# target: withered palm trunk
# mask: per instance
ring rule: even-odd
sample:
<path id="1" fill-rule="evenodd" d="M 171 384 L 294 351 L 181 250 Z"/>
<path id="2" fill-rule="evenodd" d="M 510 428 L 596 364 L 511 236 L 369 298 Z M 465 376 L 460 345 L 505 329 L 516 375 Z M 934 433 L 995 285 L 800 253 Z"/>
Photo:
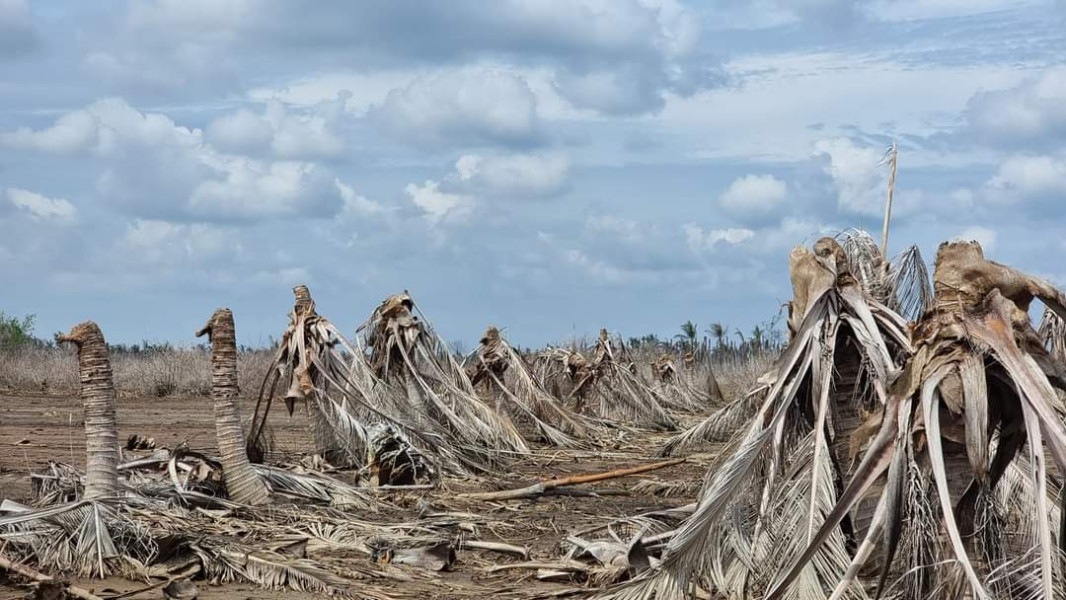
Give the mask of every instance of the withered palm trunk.
<path id="1" fill-rule="evenodd" d="M 81 396 L 83 400 L 87 458 L 86 462 L 85 497 L 91 499 L 113 496 L 118 493 L 118 481 L 117 468 L 119 457 L 116 420 L 116 395 L 107 344 L 97 324 L 88 321 L 74 327 L 69 334 L 56 336 L 57 342 L 70 342 L 76 345 L 78 352 L 78 365 Z"/>
<path id="2" fill-rule="evenodd" d="M 237 404 L 239 392 L 237 368 L 237 353 L 233 315 L 229 309 L 219 308 L 204 327 L 197 333 L 197 337 L 208 334 L 211 342 L 212 386 L 217 441 L 221 457 L 224 481 L 231 500 L 247 505 L 257 505 L 265 503 L 269 498 L 269 491 L 248 459 L 244 434 Z"/>

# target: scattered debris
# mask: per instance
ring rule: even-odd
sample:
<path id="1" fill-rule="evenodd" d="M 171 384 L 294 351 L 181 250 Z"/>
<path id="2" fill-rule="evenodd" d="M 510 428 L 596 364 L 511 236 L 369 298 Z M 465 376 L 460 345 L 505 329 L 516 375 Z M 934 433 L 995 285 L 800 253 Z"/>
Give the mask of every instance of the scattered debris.
<path id="1" fill-rule="evenodd" d="M 135 434 L 128 437 L 125 447 L 126 450 L 135 451 L 152 450 L 156 449 L 156 440 L 151 437 L 146 437 Z"/>

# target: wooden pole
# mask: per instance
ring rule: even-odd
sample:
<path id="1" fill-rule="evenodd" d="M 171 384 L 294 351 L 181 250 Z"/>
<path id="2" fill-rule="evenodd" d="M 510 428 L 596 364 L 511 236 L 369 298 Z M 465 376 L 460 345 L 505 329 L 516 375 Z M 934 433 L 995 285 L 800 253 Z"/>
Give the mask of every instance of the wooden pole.
<path id="1" fill-rule="evenodd" d="M 508 500 L 537 497 L 547 491 L 567 486 L 596 482 L 648 472 L 684 463 L 687 459 L 681 458 L 661 462 L 599 473 L 571 476 L 562 478 L 542 480 L 530 486 L 522 488 L 492 492 L 458 494 L 457 497 L 474 500 Z"/>
<path id="2" fill-rule="evenodd" d="M 896 179 L 898 158 L 897 142 L 893 141 L 890 151 L 890 176 L 888 184 L 887 197 L 883 227 L 881 251 L 883 259 L 887 265 L 888 257 L 888 245 L 890 229 L 890 225 Z"/>

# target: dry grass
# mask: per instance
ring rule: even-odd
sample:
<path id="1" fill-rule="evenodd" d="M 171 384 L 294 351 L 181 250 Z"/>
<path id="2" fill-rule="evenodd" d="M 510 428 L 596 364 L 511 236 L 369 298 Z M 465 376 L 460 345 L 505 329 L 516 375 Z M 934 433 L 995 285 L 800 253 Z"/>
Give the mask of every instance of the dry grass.
<path id="1" fill-rule="evenodd" d="M 769 371 L 773 363 L 779 356 L 778 351 L 766 350 L 742 355 L 733 355 L 711 360 L 710 366 L 714 373 L 725 398 L 729 400 L 734 399 L 744 394 L 753 388 L 758 378 Z"/>
<path id="2" fill-rule="evenodd" d="M 112 357 L 116 387 L 120 395 L 150 397 L 210 395 L 210 355 L 202 348 L 175 349 L 168 348 L 137 352 L 113 352 Z M 19 350 L 0 351 L 0 389 L 49 394 L 75 394 L 78 389 L 76 357 L 71 350 L 42 347 L 26 347 Z M 708 364 L 715 374 L 726 398 L 732 399 L 751 388 L 757 377 L 768 370 L 778 353 L 768 350 L 763 352 L 733 354 L 712 358 L 710 362 L 697 365 L 698 370 L 706 369 Z M 241 388 L 244 395 L 253 397 L 270 367 L 272 355 L 270 350 L 241 351 L 238 358 Z M 638 361 L 650 363 L 653 357 L 637 356 Z"/>
<path id="3" fill-rule="evenodd" d="M 111 357 L 116 387 L 120 395 L 133 395 L 145 397 L 164 397 L 174 395 L 210 395 L 210 354 L 201 348 L 152 350 L 134 353 L 114 353 Z M 30 392 L 64 394 L 76 393 L 78 389 L 76 358 L 74 353 L 65 349 L 28 347 L 18 350 L 0 352 L 0 388 Z M 240 353 L 238 359 L 242 390 L 246 394 L 254 394 L 270 366 L 271 351 L 250 351 Z"/>

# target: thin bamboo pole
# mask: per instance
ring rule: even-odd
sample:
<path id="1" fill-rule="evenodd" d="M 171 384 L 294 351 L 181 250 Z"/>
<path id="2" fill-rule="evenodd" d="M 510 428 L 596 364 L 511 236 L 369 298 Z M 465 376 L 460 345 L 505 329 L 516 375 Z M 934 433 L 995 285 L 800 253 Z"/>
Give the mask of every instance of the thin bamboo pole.
<path id="1" fill-rule="evenodd" d="M 889 162 L 890 160 L 890 176 L 888 184 L 887 197 L 883 227 L 881 251 L 882 256 L 887 264 L 889 234 L 890 232 L 890 225 L 896 180 L 898 157 L 897 143 L 893 141 L 890 151 Z"/>

